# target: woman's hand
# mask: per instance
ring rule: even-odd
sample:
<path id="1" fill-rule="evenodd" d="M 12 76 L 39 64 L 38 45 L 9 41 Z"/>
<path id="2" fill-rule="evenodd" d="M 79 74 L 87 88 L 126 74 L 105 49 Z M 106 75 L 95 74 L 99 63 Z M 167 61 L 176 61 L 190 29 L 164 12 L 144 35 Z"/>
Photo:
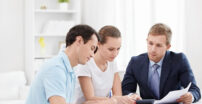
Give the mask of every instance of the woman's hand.
<path id="1" fill-rule="evenodd" d="M 114 96 L 110 99 L 115 99 L 116 100 L 116 104 L 134 104 L 135 101 L 129 97 L 127 96 Z"/>
<path id="2" fill-rule="evenodd" d="M 127 95 L 128 97 L 134 100 L 142 100 L 142 99 L 139 95 L 134 93 L 134 94 Z"/>

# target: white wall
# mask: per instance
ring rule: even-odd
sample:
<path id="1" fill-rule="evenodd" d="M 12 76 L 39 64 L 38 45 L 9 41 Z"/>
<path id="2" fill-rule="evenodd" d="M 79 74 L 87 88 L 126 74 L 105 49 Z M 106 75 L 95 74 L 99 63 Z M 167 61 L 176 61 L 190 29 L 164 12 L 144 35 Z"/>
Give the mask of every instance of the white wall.
<path id="1" fill-rule="evenodd" d="M 24 0 L 0 0 L 0 72 L 4 71 L 19 70 L 24 70 L 24 14 Z M 185 12 L 186 16 L 185 21 L 186 29 L 185 34 L 186 38 L 185 47 L 186 51 L 185 52 L 190 62 L 199 85 L 202 89 L 202 78 L 200 74 L 202 73 L 202 37 L 202 12 L 199 11 L 202 10 L 202 1 L 200 0 L 186 0 Z M 117 14 L 113 14 L 115 10 L 114 9 L 113 4 L 114 0 L 107 0 L 103 1 L 97 0 L 84 0 L 86 1 L 82 1 L 82 23 L 84 23 L 88 24 L 92 26 L 98 30 L 101 26 L 109 24 L 113 25 L 115 21 L 113 17 Z"/>
<path id="2" fill-rule="evenodd" d="M 24 4 L 24 0 L 0 0 L 0 72 L 15 70 L 24 70 L 24 29 L 23 30 L 24 18 L 23 10 Z"/>
<path id="3" fill-rule="evenodd" d="M 186 56 L 187 56 L 192 68 L 198 84 L 201 89 L 202 89 L 202 78 L 200 74 L 202 74 L 202 11 L 201 13 L 202 7 L 202 0 L 185 0 L 185 7 L 180 9 L 184 9 L 185 19 L 185 31 L 183 31 L 185 39 L 183 40 L 184 46 L 182 47 Z M 104 1 L 96 0 L 84 0 L 82 4 L 83 7 L 82 12 L 82 22 L 85 23 L 86 23 L 92 26 L 98 30 L 101 26 L 109 24 L 115 24 L 114 21 L 115 23 L 114 16 L 117 15 L 113 13 L 114 9 L 113 10 L 114 6 L 113 4 L 114 0 L 107 0 L 103 2 Z M 181 19 L 178 21 L 182 21 Z M 149 30 L 144 30 L 147 31 Z"/>
<path id="4" fill-rule="evenodd" d="M 197 80 L 197 82 L 201 89 L 202 89 L 202 55 L 202 12 L 199 10 L 202 10 L 202 0 L 186 0 L 186 32 L 185 32 L 187 37 L 186 38 L 186 45 L 185 43 L 187 57 L 189 58 L 189 62 L 191 63 L 192 68 Z"/>
<path id="5" fill-rule="evenodd" d="M 114 10 L 115 6 L 114 4 L 114 0 L 82 0 L 82 6 L 81 10 L 82 20 L 81 18 L 82 23 L 87 24 L 91 26 L 97 30 L 98 30 L 105 25 L 113 25 L 115 20 L 114 19 L 115 14 Z"/>

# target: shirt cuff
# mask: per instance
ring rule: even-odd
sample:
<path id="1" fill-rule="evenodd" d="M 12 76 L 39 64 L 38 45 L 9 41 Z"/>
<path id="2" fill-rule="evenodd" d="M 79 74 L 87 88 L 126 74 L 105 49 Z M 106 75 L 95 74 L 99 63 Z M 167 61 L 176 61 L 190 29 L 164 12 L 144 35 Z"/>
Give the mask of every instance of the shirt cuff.
<path id="1" fill-rule="evenodd" d="M 194 97 L 191 92 L 192 98 L 192 104 L 194 101 Z"/>

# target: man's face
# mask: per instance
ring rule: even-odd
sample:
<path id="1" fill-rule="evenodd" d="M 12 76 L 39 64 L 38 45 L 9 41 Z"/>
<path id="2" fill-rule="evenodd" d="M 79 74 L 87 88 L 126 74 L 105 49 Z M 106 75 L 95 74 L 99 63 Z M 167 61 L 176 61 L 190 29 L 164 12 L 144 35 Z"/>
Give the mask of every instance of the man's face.
<path id="1" fill-rule="evenodd" d="M 78 56 L 80 57 L 78 57 L 79 63 L 80 64 L 85 64 L 88 60 L 89 62 L 90 58 L 94 56 L 94 52 L 97 46 L 98 41 L 96 36 L 94 35 L 92 35 L 90 40 L 86 43 L 85 42 L 85 45 L 83 41 L 79 48 Z"/>
<path id="2" fill-rule="evenodd" d="M 164 56 L 166 52 L 170 47 L 170 45 L 167 45 L 166 42 L 166 36 L 164 35 L 149 34 L 147 40 L 147 46 L 149 59 L 155 62 L 156 63 L 160 61 L 163 56 Z"/>

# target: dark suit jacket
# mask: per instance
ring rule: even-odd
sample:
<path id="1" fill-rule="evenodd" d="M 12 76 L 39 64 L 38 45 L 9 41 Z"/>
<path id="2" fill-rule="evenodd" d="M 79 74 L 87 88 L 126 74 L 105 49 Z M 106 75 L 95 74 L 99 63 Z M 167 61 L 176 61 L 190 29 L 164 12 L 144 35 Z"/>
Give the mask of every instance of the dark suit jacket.
<path id="1" fill-rule="evenodd" d="M 183 53 L 176 53 L 169 51 L 167 51 L 162 64 L 161 74 L 160 81 L 160 99 L 164 97 L 169 91 L 178 90 L 182 88 L 182 87 L 186 88 L 191 81 L 192 83 L 192 84 L 189 90 L 192 94 L 194 97 L 194 102 L 198 101 L 201 97 L 200 90 L 197 86 L 196 83 L 193 73 L 186 57 Z M 132 57 L 127 67 L 127 69 L 122 82 L 122 87 L 123 95 L 127 95 L 127 94 L 136 92 L 137 84 L 139 85 L 140 92 L 140 96 L 144 99 L 157 99 L 157 98 L 153 93 L 150 88 L 148 84 L 148 80 L 149 60 L 148 55 L 149 54 L 145 53 L 138 56 L 136 56 Z"/>

